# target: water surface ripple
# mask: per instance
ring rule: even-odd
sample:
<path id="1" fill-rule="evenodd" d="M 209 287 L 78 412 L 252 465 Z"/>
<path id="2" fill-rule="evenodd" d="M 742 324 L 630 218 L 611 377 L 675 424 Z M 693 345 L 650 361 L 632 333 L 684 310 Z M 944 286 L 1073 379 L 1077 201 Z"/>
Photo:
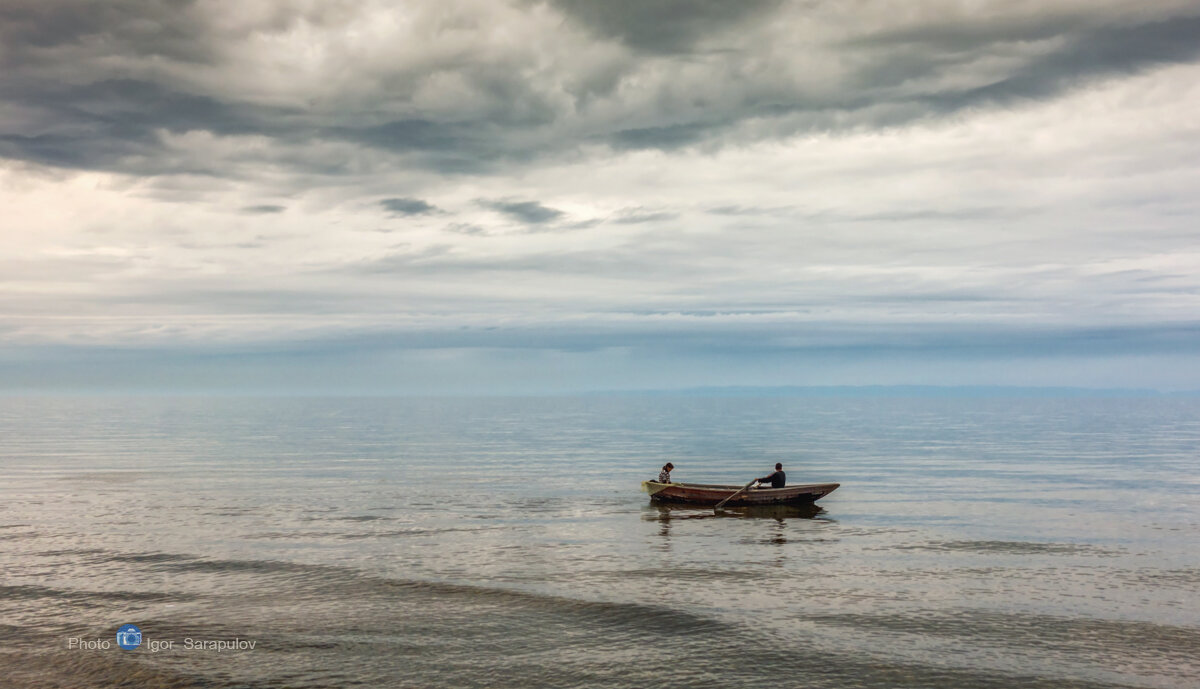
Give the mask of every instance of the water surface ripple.
<path id="1" fill-rule="evenodd" d="M 1200 686 L 1200 554 L 1200 401 L 1184 398 L 1078 399 L 910 399 L 668 398 L 432 399 L 65 398 L 0 398 L 0 562 L 0 676 L 15 687 L 761 687 L 802 686 L 835 689 L 917 687 L 1189 688 Z M 742 483 L 783 461 L 792 482 L 841 482 L 842 488 L 811 509 L 712 510 L 651 505 L 637 487 L 669 459 L 679 480 Z M 109 639 L 124 622 L 138 624 L 147 643 L 133 651 L 72 649 L 69 638 Z M 253 640 L 252 650 L 184 650 L 184 639 Z M 175 648 L 152 651 L 148 640 L 175 641 Z"/>

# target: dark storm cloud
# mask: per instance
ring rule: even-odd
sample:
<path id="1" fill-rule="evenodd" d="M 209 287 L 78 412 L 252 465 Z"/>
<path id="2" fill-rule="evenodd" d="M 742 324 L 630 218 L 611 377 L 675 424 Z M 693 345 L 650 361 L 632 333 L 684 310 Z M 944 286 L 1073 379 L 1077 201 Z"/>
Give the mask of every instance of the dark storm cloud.
<path id="1" fill-rule="evenodd" d="M 447 173 L 480 171 L 486 169 L 489 163 L 510 154 L 506 149 L 505 137 L 511 133 L 489 121 L 484 120 L 443 122 L 417 118 L 391 121 L 382 124 L 352 127 L 342 126 L 324 127 L 317 123 L 312 130 L 313 137 L 353 142 L 372 149 L 388 151 L 398 154 L 409 154 L 424 167 Z M 517 152 L 513 152 L 514 157 L 522 157 Z"/>
<path id="2" fill-rule="evenodd" d="M 662 126 L 619 130 L 607 136 L 609 142 L 616 150 L 629 150 L 648 149 L 671 150 L 682 148 L 701 141 L 724 126 L 733 124 L 732 119 L 721 123 L 687 123 Z"/>
<path id="3" fill-rule="evenodd" d="M 1005 101 L 1017 98 L 1049 98 L 1092 79 L 1127 74 L 1159 64 L 1192 62 L 1200 56 L 1200 15 L 1131 27 L 1113 27 L 1084 33 L 1068 39 L 1068 45 L 1038 58 L 1006 78 L 976 88 L 929 95 L 921 100 L 949 109 L 957 109 L 991 101 Z"/>
<path id="4" fill-rule="evenodd" d="M 417 37 L 430 43 L 423 54 L 420 43 L 381 75 L 348 63 L 344 79 L 314 81 L 311 88 L 271 102 L 246 83 L 234 90 L 224 78 L 265 66 L 263 78 L 276 80 L 274 57 L 251 50 L 255 36 L 282 36 L 301 23 L 319 41 L 322 30 L 367 9 L 338 5 L 267 11 L 235 29 L 209 5 L 181 0 L 116 0 L 104 3 L 56 0 L 13 0 L 0 4 L 0 102 L 0 156 L 55 166 L 153 175 L 180 172 L 229 177 L 246 168 L 221 160 L 178 154 L 162 135 L 196 132 L 261 137 L 272 146 L 235 153 L 248 158 L 265 155 L 303 172 L 334 176 L 354 173 L 353 163 L 303 153 L 321 143 L 348 144 L 391 155 L 391 165 L 443 173 L 498 173 L 597 141 L 616 150 L 671 150 L 790 136 L 803 131 L 889 126 L 1019 99 L 1047 99 L 1097 79 L 1127 74 L 1156 65 L 1194 61 L 1200 54 L 1200 15 L 1154 8 L 1139 25 L 1122 16 L 1075 14 L 1051 9 L 1007 16 L 1002 9 L 985 17 L 917 17 L 907 26 L 864 33 L 856 27 L 886 25 L 871 6 L 862 7 L 871 22 L 829 12 L 837 5 L 804 5 L 766 0 L 740 2 L 667 0 L 552 0 L 571 26 L 585 27 L 595 41 L 621 43 L 630 53 L 616 58 L 553 59 L 539 67 L 537 54 L 507 45 L 484 48 L 470 41 L 449 53 L 438 47 L 439 34 Z M 823 42 L 805 34 L 782 46 L 785 34 L 760 30 L 768 22 L 793 22 L 811 32 L 824 22 L 833 38 Z M 499 210 L 530 225 L 558 219 L 538 205 Z M 543 31 L 524 14 L 502 14 L 514 33 Z M 812 74 L 786 75 L 792 55 L 813 57 Z M 312 104 L 338 102 L 343 87 L 365 95 L 340 108 Z M 997 73 L 975 65 L 991 57 L 1008 66 Z M 450 106 L 423 107 L 417 94 L 431 95 Z M 702 57 L 708 78 L 686 81 Z M 181 73 L 204 75 L 203 79 L 178 79 Z M 834 78 L 841 88 L 816 87 Z"/>
<path id="5" fill-rule="evenodd" d="M 287 147 L 299 149 L 318 141 L 344 141 L 402 154 L 410 152 L 423 167 L 449 173 L 482 171 L 490 162 L 506 156 L 525 158 L 528 152 L 503 150 L 503 134 L 490 123 L 446 123 L 423 120 L 401 120 L 378 125 L 350 127 L 323 122 L 321 116 L 298 109 L 239 102 L 183 92 L 151 82 L 125 79 L 102 81 L 78 86 L 29 83 L 0 79 L 0 97 L 32 111 L 38 123 L 16 132 L 0 129 L 0 156 L 64 167 L 110 170 L 138 174 L 193 173 L 226 176 L 228 171 L 194 160 L 174 158 L 161 140 L 160 133 L 208 132 L 220 136 L 252 135 L 266 137 Z M 312 172 L 341 173 L 340 167 L 320 161 L 306 164 Z"/>
<path id="6" fill-rule="evenodd" d="M 194 18 L 188 11 L 197 4 L 192 0 L 108 0 L 101 2 L 86 0 L 5 0 L 0 6 L 0 43 L 5 49 L 0 55 L 0 65 L 12 66 L 34 57 L 39 51 L 91 41 L 102 44 L 109 55 L 155 55 L 188 62 L 209 62 L 213 57 L 212 46 L 197 29 Z"/>
<path id="7" fill-rule="evenodd" d="M 565 216 L 564 212 L 533 201 L 484 200 L 480 204 L 513 219 L 529 225 L 541 225 L 561 219 Z"/>
<path id="8" fill-rule="evenodd" d="M 1016 22 L 933 24 L 874 34 L 847 41 L 843 48 L 861 64 L 846 75 L 847 88 L 823 95 L 773 83 L 759 75 L 762 88 L 752 89 L 750 95 L 736 96 L 733 83 L 714 86 L 729 93 L 725 100 L 715 99 L 712 106 L 678 115 L 687 121 L 619 129 L 602 135 L 617 150 L 655 149 L 669 151 L 720 139 L 732 129 L 751 120 L 781 120 L 781 126 L 760 126 L 758 137 L 783 136 L 810 129 L 824 130 L 863 125 L 881 127 L 898 125 L 933 114 L 948 113 L 1020 99 L 1049 99 L 1099 79 L 1124 76 L 1158 65 L 1194 62 L 1200 55 L 1200 16 L 1181 15 L 1168 20 L 1131 25 L 1089 27 L 1082 18 L 1052 15 Z M 914 87 L 911 92 L 899 94 L 884 92 L 956 70 L 971 75 L 972 62 L 988 56 L 1010 57 L 1030 53 L 1024 64 L 999 77 L 981 72 L 968 87 Z M 757 51 L 753 45 L 743 45 L 739 54 L 729 57 L 729 65 L 750 59 Z M 1041 54 L 1025 45 L 1037 41 L 1055 41 L 1062 46 Z"/>
<path id="9" fill-rule="evenodd" d="M 398 216 L 403 216 L 424 215 L 439 212 L 438 208 L 420 199 L 401 197 L 380 200 L 380 204 L 393 215 Z"/>
<path id="10" fill-rule="evenodd" d="M 706 37 L 731 31 L 750 19 L 763 16 L 782 4 L 782 0 L 742 0 L 735 2 L 724 0 L 609 0 L 598 2 L 594 0 L 552 0 L 551 4 L 559 8 L 601 37 L 614 38 L 638 50 L 653 53 L 674 53 L 690 51 L 696 42 Z"/>
<path id="11" fill-rule="evenodd" d="M 257 13 L 246 26 L 231 30 L 212 8 L 187 0 L 120 0 L 104 3 L 63 0 L 15 0 L 0 5 L 0 99 L 19 114 L 0 119 L 0 156 L 69 168 L 99 169 L 149 175 L 180 172 L 231 176 L 231 171 L 172 156 L 160 133 L 208 132 L 218 136 L 254 135 L 297 150 L 320 141 L 349 142 L 373 149 L 408 155 L 413 164 L 445 172 L 480 171 L 491 161 L 507 157 L 523 160 L 533 153 L 525 147 L 512 147 L 505 138 L 514 130 L 552 121 L 553 115 L 527 83 L 504 64 L 492 64 L 487 56 L 451 55 L 445 68 L 431 63 L 425 71 L 401 64 L 388 79 L 386 98 L 401 101 L 394 117 L 376 103 L 362 103 L 362 110 L 327 111 L 265 104 L 260 98 L 220 87 L 220 72 L 253 68 L 231 63 L 227 54 L 258 34 L 281 33 L 296 23 L 319 31 L 323 19 L 320 7 L 294 11 L 282 7 Z M 405 102 L 427 77 L 440 71 L 453 73 L 489 99 L 480 112 L 458 112 L 437 118 L 404 116 Z M 338 165 L 292 158 L 291 164 L 330 175 L 344 172 Z M 218 77 L 217 81 L 172 79 L 172 69 L 202 69 L 194 74 Z"/>
<path id="12" fill-rule="evenodd" d="M 159 132 L 207 131 L 222 135 L 255 134 L 286 137 L 291 130 L 283 122 L 295 113 L 283 109 L 224 102 L 212 97 L 185 93 L 156 83 L 127 79 L 111 79 L 80 85 L 29 82 L 25 80 L 0 78 L 0 98 L 28 107 L 37 117 L 37 124 L 21 132 L 0 134 L 0 152 L 9 157 L 67 167 L 110 169 L 153 174 L 160 171 L 218 173 L 192 161 L 171 160 L 160 142 Z"/>

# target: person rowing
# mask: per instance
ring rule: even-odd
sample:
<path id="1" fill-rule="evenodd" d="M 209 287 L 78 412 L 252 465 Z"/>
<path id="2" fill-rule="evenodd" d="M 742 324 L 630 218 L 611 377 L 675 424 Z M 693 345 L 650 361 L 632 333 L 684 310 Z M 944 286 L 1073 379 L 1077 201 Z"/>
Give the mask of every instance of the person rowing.
<path id="1" fill-rule="evenodd" d="M 786 476 L 781 463 L 775 463 L 775 471 L 765 477 L 755 479 L 756 484 L 766 483 L 769 482 L 772 488 L 783 488 L 786 484 Z M 761 487 L 757 485 L 754 487 Z"/>

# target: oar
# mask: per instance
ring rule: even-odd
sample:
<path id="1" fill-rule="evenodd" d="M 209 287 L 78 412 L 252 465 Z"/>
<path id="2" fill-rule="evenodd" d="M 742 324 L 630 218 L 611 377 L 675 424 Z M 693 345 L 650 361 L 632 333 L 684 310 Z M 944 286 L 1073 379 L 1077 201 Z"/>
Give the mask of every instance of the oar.
<path id="1" fill-rule="evenodd" d="M 719 512 L 722 506 L 731 499 L 735 497 L 751 487 L 751 486 L 757 482 L 756 478 L 745 485 L 745 486 L 723 500 L 714 507 L 714 513 Z"/>

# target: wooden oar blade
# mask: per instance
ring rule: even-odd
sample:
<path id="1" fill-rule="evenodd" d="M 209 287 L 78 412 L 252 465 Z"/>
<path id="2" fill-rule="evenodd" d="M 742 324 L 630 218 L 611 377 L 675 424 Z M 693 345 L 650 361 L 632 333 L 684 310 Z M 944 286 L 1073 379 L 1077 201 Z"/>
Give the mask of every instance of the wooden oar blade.
<path id="1" fill-rule="evenodd" d="M 746 484 L 744 487 L 727 497 L 716 505 L 714 508 L 714 513 L 719 512 L 722 507 L 730 500 L 751 487 L 758 479 L 755 479 Z"/>

